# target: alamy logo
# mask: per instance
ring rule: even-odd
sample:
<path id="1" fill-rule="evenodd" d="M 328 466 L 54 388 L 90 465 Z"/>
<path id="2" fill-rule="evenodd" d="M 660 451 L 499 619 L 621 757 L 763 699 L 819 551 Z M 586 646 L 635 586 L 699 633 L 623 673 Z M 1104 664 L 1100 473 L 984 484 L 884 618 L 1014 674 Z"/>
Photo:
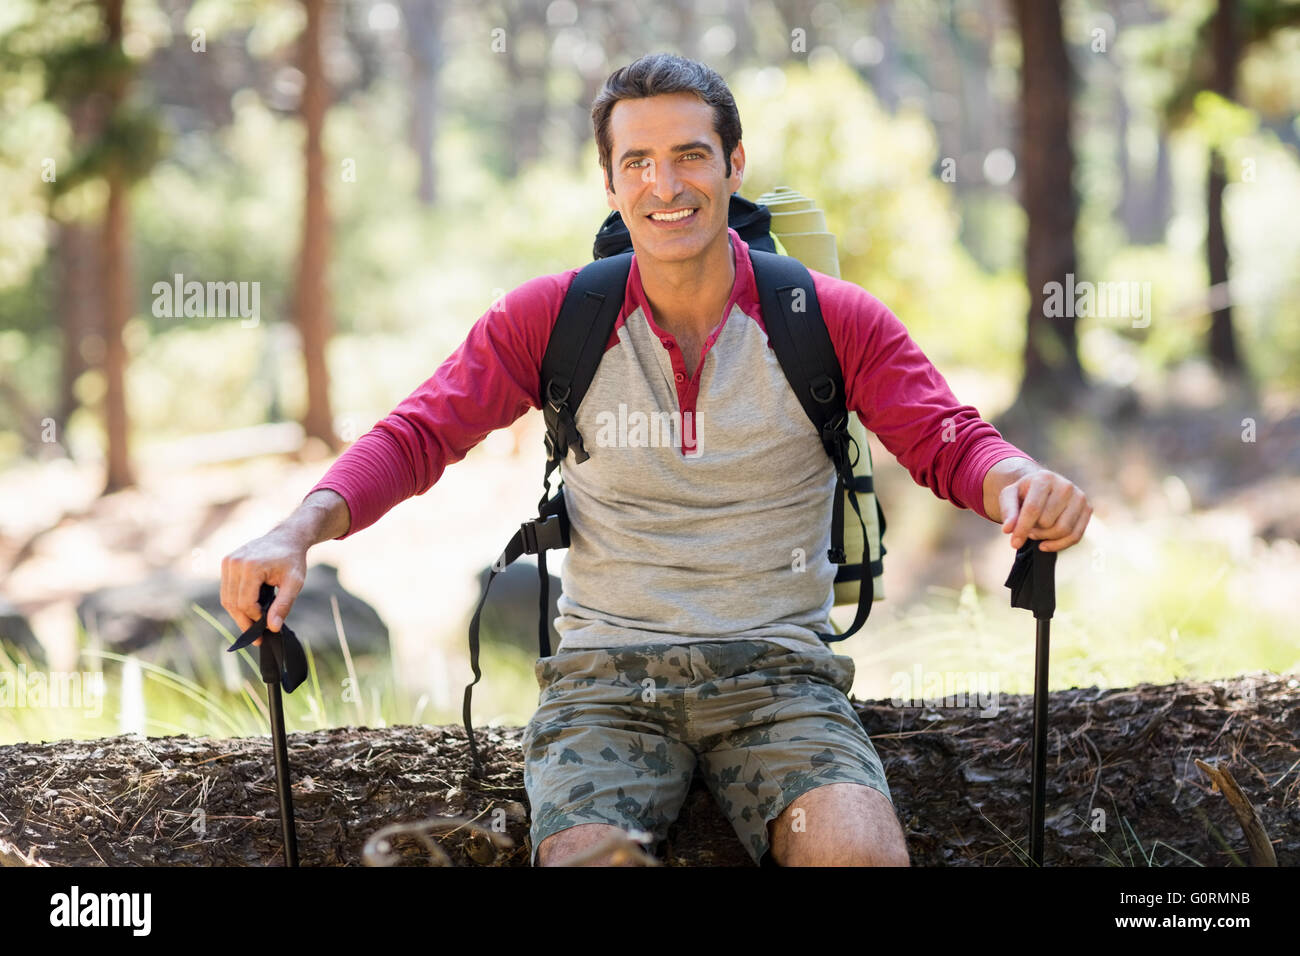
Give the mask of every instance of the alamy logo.
<path id="1" fill-rule="evenodd" d="M 241 327 L 250 328 L 257 326 L 260 320 L 260 282 L 237 281 L 203 283 L 196 280 L 184 281 L 183 274 L 175 274 L 172 282 L 162 281 L 154 283 L 151 290 L 155 296 L 151 313 L 158 318 L 203 317 L 210 318 L 241 317 Z"/>
<path id="2" fill-rule="evenodd" d="M 637 410 L 629 411 L 626 403 L 619 403 L 617 413 L 607 410 L 597 412 L 596 419 L 598 428 L 595 438 L 596 446 L 604 448 L 645 448 L 649 447 L 684 448 L 684 457 L 697 458 L 702 455 L 702 443 L 700 439 L 698 413 L 674 411 L 670 412 L 655 411 L 648 413 Z"/>
<path id="3" fill-rule="evenodd" d="M 952 672 L 926 671 L 917 663 L 911 672 L 899 671 L 891 675 L 891 705 L 897 707 L 927 707 L 976 710 L 981 717 L 995 717 L 1000 712 L 998 672 Z"/>
<path id="4" fill-rule="evenodd" d="M 51 898 L 50 925 L 56 927 L 131 927 L 135 936 L 148 936 L 151 930 L 151 893 L 81 893 L 77 885 L 73 885 L 69 893 L 56 893 Z"/>
<path id="5" fill-rule="evenodd" d="M 1048 318 L 1069 317 L 1131 318 L 1133 328 L 1147 328 L 1151 320 L 1151 283 L 1132 281 L 1104 282 L 1076 281 L 1073 273 L 1066 273 L 1064 284 L 1053 280 L 1044 285 L 1043 315 Z"/>

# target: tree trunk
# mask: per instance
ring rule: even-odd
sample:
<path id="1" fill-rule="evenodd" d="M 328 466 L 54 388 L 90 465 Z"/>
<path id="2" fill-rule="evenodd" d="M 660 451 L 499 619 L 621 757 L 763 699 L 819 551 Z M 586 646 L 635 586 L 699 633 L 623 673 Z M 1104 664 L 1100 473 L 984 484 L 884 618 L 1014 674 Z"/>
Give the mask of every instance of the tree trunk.
<path id="1" fill-rule="evenodd" d="M 58 439 L 67 447 L 65 439 L 70 418 L 80 405 L 75 392 L 75 382 L 90 366 L 85 354 L 85 340 L 88 335 L 99 335 L 99 320 L 97 302 L 100 288 L 99 284 L 100 236 L 91 226 L 79 221 L 58 223 L 54 252 L 57 289 L 55 295 L 61 339 L 61 363 L 57 417 Z"/>
<path id="2" fill-rule="evenodd" d="M 295 319 L 300 333 L 307 380 L 307 406 L 303 421 L 305 435 L 321 439 L 333 452 L 342 448 L 333 428 L 330 398 L 330 380 L 326 354 L 332 326 L 328 287 L 328 266 L 331 242 L 327 202 L 325 160 L 322 143 L 329 95 L 322 59 L 323 24 L 326 0 L 302 0 L 306 14 L 306 23 L 300 46 L 300 62 L 304 83 L 300 110 L 306 135 L 304 156 L 305 178 L 304 226 L 295 293 Z"/>
<path id="3" fill-rule="evenodd" d="M 1224 158 L 1217 149 L 1211 149 L 1207 187 L 1207 260 L 1210 287 L 1226 284 L 1229 278 L 1227 242 L 1223 218 L 1223 199 L 1226 182 Z M 1234 0 L 1219 0 L 1211 25 L 1211 40 L 1214 68 L 1213 91 L 1228 100 L 1235 99 L 1235 77 L 1239 54 L 1236 20 L 1236 5 Z M 1214 366 L 1222 373 L 1239 377 L 1243 370 L 1235 340 L 1231 306 L 1226 298 L 1222 306 L 1213 310 L 1209 339 L 1209 355 Z"/>
<path id="4" fill-rule="evenodd" d="M 128 182 L 123 171 L 114 165 L 107 174 L 108 195 L 102 230 L 101 265 L 102 269 L 104 354 L 103 371 L 106 379 L 105 406 L 105 423 L 107 438 L 107 462 L 104 494 L 111 493 L 133 485 L 135 481 L 130 459 L 128 414 L 125 377 L 128 359 L 123 332 L 131 312 L 128 243 Z M 123 35 L 123 0 L 102 0 L 109 50 L 120 49 Z M 125 98 L 124 80 L 118 75 L 108 83 L 106 117 L 109 121 Z"/>
<path id="5" fill-rule="evenodd" d="M 1300 865 L 1300 808 L 1294 776 L 1300 716 L 1285 677 L 1268 676 L 1117 690 L 1073 689 L 1050 695 L 1045 863 L 1058 866 L 1227 864 L 1248 858 L 1247 842 L 1233 810 L 1194 764 L 1199 758 L 1233 774 L 1275 848 L 1278 866 Z M 266 738 L 124 737 L 0 746 L 0 865 L 283 865 L 271 742 Z M 289 733 L 288 750 L 300 856 L 304 866 L 360 865 L 366 844 L 381 828 L 439 818 L 471 819 L 513 841 L 498 854 L 464 825 L 446 825 L 434 836 L 456 866 L 527 866 L 528 799 L 523 784 L 519 728 L 478 729 L 485 778 L 471 778 L 464 731 L 461 727 L 396 726 L 379 729 L 337 728 Z M 857 711 L 880 756 L 914 866 L 1024 866 L 1029 818 L 1031 697 L 993 693 L 991 707 L 894 706 L 889 701 L 857 703 Z M 753 866 L 752 861 L 698 775 L 661 851 L 669 866 Z M 427 865 L 428 856 L 411 834 L 391 839 L 393 851 L 405 865 Z"/>
<path id="6" fill-rule="evenodd" d="M 445 10 L 442 0 L 405 0 L 402 6 L 403 15 L 408 31 L 408 52 L 411 59 L 410 93 L 411 99 L 411 145 L 419 164 L 418 199 L 424 206 L 432 206 L 436 203 L 438 189 L 436 164 L 434 155 L 435 133 L 439 110 L 438 79 L 442 64 L 442 33 Z"/>
<path id="7" fill-rule="evenodd" d="M 541 156 L 543 125 L 546 117 L 549 56 L 544 52 L 539 54 L 528 36 L 546 35 L 545 7 L 537 0 L 524 0 L 508 7 L 505 51 L 508 80 L 511 92 L 509 111 L 511 124 L 505 132 L 505 157 L 507 178 L 514 178 Z"/>
<path id="8" fill-rule="evenodd" d="M 1057 317 L 1047 314 L 1048 283 L 1066 284 L 1066 275 L 1076 273 L 1077 263 L 1074 235 L 1078 202 L 1073 184 L 1074 160 L 1071 139 L 1071 72 L 1062 30 L 1060 0 L 1012 0 L 1021 40 L 1020 197 L 1028 222 L 1025 250 L 1025 269 L 1030 301 L 1024 357 L 1025 368 L 1018 401 L 1056 406 L 1068 405 L 1086 385 L 1077 350 L 1077 322 L 1072 302 Z"/>

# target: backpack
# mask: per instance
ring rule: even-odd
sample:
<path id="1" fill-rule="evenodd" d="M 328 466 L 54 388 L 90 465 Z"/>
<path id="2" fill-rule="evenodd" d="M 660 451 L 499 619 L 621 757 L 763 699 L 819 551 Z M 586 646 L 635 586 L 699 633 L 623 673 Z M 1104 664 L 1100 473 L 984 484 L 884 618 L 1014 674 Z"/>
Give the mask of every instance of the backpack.
<path id="1" fill-rule="evenodd" d="M 828 644 L 856 634 L 869 615 L 883 566 L 885 520 L 874 490 L 869 451 L 864 440 L 851 436 L 842 372 L 819 307 L 811 274 L 797 259 L 776 253 L 768 208 L 732 194 L 729 205 L 728 224 L 748 243 L 766 331 L 779 363 L 837 470 L 829 561 L 839 566 L 835 578 L 835 604 L 857 603 L 854 621 L 845 632 L 817 635 Z M 548 551 L 569 547 L 569 526 L 562 484 L 551 494 L 551 475 L 572 449 L 577 466 L 588 458 L 574 415 L 591 383 L 624 301 L 632 254 L 630 235 L 617 210 L 604 221 L 593 243 L 594 261 L 580 270 L 570 285 L 550 337 L 541 367 L 539 395 L 546 426 L 546 464 L 538 517 L 525 522 L 493 564 L 469 626 L 470 661 L 474 679 L 465 689 L 463 716 L 476 777 L 482 772 L 471 724 L 471 690 L 481 677 L 478 659 L 480 618 L 493 578 L 524 554 L 536 554 L 540 580 L 538 632 L 539 657 L 550 657 Z M 855 513 L 862 538 L 853 541 L 858 560 L 851 564 L 845 550 L 845 500 Z M 874 514 L 870 534 L 858 497 Z M 859 450 L 851 460 L 850 444 Z"/>

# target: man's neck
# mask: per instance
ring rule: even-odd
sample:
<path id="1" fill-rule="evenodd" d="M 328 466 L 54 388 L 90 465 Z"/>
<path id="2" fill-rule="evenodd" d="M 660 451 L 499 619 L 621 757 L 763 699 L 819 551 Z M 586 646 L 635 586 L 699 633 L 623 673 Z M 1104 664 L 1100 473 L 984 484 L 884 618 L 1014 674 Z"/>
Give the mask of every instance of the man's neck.
<path id="1" fill-rule="evenodd" d="M 657 325 L 671 334 L 693 335 L 701 339 L 708 335 L 723 318 L 722 312 L 731 294 L 735 280 L 734 254 L 728 232 L 724 231 L 720 238 L 695 259 L 679 262 L 637 261 L 641 284 Z"/>

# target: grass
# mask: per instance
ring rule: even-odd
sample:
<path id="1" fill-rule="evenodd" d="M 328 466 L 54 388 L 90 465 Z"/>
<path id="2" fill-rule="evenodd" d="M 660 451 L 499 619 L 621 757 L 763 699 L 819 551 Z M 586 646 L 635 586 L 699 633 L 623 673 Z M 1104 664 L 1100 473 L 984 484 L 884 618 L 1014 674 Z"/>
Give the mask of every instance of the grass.
<path id="1" fill-rule="evenodd" d="M 1143 528 L 1111 533 L 1101 557 L 1085 543 L 1059 557 L 1057 568 L 1057 608 L 1052 623 L 1050 687 L 1119 687 L 1193 679 L 1211 679 L 1265 670 L 1281 673 L 1300 671 L 1300 660 L 1293 640 L 1288 591 L 1273 582 L 1300 569 L 1282 541 L 1271 547 L 1256 541 L 1250 549 L 1237 548 L 1190 524 L 1164 528 L 1159 536 Z M 878 605 L 865 631 L 841 646 L 858 663 L 857 697 L 889 700 L 892 681 L 918 667 L 926 671 L 984 675 L 1003 693 L 1032 693 L 1035 622 L 1028 611 L 1010 608 L 1008 591 L 978 589 L 968 561 L 965 585 L 958 591 L 936 589 L 911 608 Z"/>
<path id="2" fill-rule="evenodd" d="M 142 731 L 148 736 L 184 735 L 228 737 L 264 735 L 271 733 L 265 691 L 257 661 L 247 647 L 237 652 L 239 666 L 238 689 L 227 688 L 215 655 L 226 652 L 207 634 L 205 639 L 195 626 L 200 620 L 232 645 L 236 638 L 225 625 L 194 604 L 195 619 L 182 622 L 180 637 L 198 674 L 190 676 L 146 660 L 89 646 L 86 633 L 79 634 L 83 661 L 95 669 L 84 672 L 97 678 L 94 689 L 82 691 L 69 707 L 52 699 L 19 701 L 18 684 L 52 686 L 56 676 L 20 653 L 12 657 L 0 646 L 0 685 L 13 695 L 9 706 L 0 706 L 0 744 L 40 740 L 101 738 L 127 732 L 135 726 L 134 709 L 143 703 Z M 286 726 L 289 731 L 324 728 L 346 723 L 379 728 L 415 711 L 388 669 L 371 665 L 363 669 L 354 662 L 335 605 L 335 622 L 347 676 L 337 675 L 338 700 L 323 690 L 336 675 L 322 675 L 310 646 L 305 643 L 309 679 L 293 693 L 283 696 Z M 141 674 L 140 700 L 124 698 L 124 684 L 134 668 Z M 198 653 L 193 652 L 194 637 L 202 638 Z"/>

